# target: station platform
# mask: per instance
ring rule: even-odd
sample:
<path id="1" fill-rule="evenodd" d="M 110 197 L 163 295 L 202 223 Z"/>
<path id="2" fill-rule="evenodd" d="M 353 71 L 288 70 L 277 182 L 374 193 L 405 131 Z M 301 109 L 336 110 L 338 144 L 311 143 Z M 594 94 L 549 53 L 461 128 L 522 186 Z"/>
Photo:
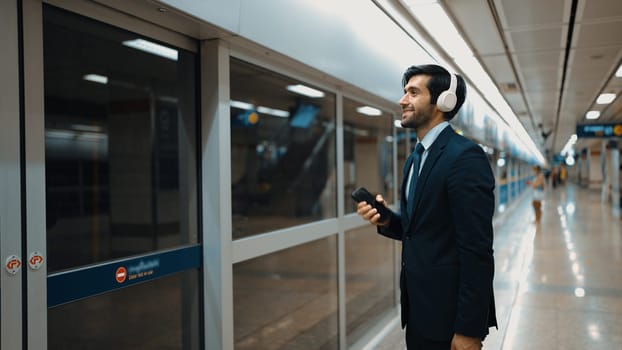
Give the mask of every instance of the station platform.
<path id="1" fill-rule="evenodd" d="M 495 218 L 495 256 L 496 270 L 494 283 L 499 329 L 493 328 L 484 343 L 484 350 L 560 349 L 569 350 L 622 349 L 622 260 L 622 227 L 620 219 L 613 216 L 611 205 L 601 202 L 601 190 L 585 189 L 569 183 L 554 189 L 549 185 L 543 205 L 543 215 L 541 224 L 534 223 L 534 215 L 531 203 L 531 191 L 525 191 L 513 204 Z M 404 334 L 395 321 L 389 334 L 366 348 L 387 350 L 405 349 Z"/>

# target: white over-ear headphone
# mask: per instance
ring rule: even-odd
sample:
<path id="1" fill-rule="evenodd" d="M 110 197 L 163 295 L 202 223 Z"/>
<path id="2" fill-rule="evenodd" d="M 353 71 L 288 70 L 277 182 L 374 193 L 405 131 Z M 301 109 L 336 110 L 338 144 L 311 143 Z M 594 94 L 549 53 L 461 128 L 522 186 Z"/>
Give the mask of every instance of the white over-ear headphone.
<path id="1" fill-rule="evenodd" d="M 449 89 L 442 92 L 437 99 L 436 105 L 439 110 L 443 112 L 447 112 L 451 111 L 455 108 L 457 101 L 456 91 L 457 85 L 457 79 L 455 74 L 449 73 L 451 79 Z"/>

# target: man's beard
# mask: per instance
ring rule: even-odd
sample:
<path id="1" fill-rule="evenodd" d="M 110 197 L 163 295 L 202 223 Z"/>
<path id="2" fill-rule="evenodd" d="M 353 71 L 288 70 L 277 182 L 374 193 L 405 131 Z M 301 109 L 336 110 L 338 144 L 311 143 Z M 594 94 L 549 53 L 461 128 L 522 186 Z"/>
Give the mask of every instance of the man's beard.
<path id="1" fill-rule="evenodd" d="M 425 110 L 418 112 L 416 110 L 412 112 L 412 116 L 402 121 L 402 127 L 407 128 L 411 128 L 417 130 L 421 126 L 426 124 L 430 122 L 431 118 L 431 110 Z"/>

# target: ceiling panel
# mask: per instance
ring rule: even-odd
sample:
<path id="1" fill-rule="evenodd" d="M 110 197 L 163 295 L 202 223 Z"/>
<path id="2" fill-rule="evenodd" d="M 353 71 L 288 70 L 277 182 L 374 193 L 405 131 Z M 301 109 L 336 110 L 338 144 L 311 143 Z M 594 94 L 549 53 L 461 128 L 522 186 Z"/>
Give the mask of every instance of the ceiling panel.
<path id="1" fill-rule="evenodd" d="M 562 26 L 558 27 L 539 30 L 510 32 L 508 34 L 512 41 L 514 52 L 541 50 L 560 49 L 561 51 L 562 45 Z"/>
<path id="2" fill-rule="evenodd" d="M 534 90 L 539 91 L 548 90 L 552 93 L 556 93 L 559 89 L 560 85 L 560 81 L 557 70 L 550 69 L 548 70 L 523 70 L 522 75 L 524 80 L 523 85 L 524 90 Z"/>
<path id="3" fill-rule="evenodd" d="M 589 68 L 591 67 L 589 66 L 574 65 L 569 68 L 567 74 L 567 82 L 565 88 L 573 87 L 577 87 L 582 90 L 590 89 L 592 93 L 596 93 L 595 89 L 599 88 L 604 82 L 607 78 L 606 76 L 594 74 L 594 70 Z"/>
<path id="4" fill-rule="evenodd" d="M 584 23 L 577 26 L 577 37 L 576 46 L 581 47 L 589 47 L 610 46 L 619 47 L 622 42 L 622 20 L 617 20 L 617 21 L 594 23 Z"/>
<path id="5" fill-rule="evenodd" d="M 544 101 L 538 104 L 533 104 L 536 106 L 531 110 L 534 117 L 540 116 L 541 122 L 553 124 L 556 111 L 558 105 L 556 104 L 547 103 L 550 101 Z"/>
<path id="6" fill-rule="evenodd" d="M 529 103 L 533 113 L 544 108 L 543 106 L 548 105 L 556 108 L 557 104 L 555 99 L 548 98 L 553 94 L 547 94 L 550 95 L 544 94 L 530 94 L 527 99 Z"/>
<path id="7" fill-rule="evenodd" d="M 504 54 L 505 55 L 483 56 L 480 58 L 484 66 L 488 69 L 489 73 L 498 84 L 504 84 L 512 82 L 516 83 L 515 82 L 515 76 L 513 71 L 508 57 Z"/>
<path id="8" fill-rule="evenodd" d="M 576 128 L 576 124 L 585 122 L 584 113 L 589 110 L 602 89 L 622 94 L 622 78 L 610 77 L 622 62 L 622 0 L 579 0 L 572 33 L 573 39 L 566 66 L 564 61 L 573 0 L 441 0 L 442 4 L 452 13 L 451 17 L 458 21 L 463 34 L 474 47 L 475 54 L 497 85 L 507 101 L 543 153 L 547 147 L 553 151 L 550 155 L 560 151 Z M 603 115 L 597 122 L 622 121 L 622 95 L 611 105 L 598 108 L 604 110 Z M 532 124 L 542 122 L 545 129 L 554 125 L 557 120 L 557 127 L 543 148 L 540 128 Z M 563 95 L 559 91 L 564 73 L 566 68 Z M 505 52 L 499 45 L 504 40 L 509 52 Z M 528 108 L 532 115 L 527 115 Z M 517 79 L 522 90 L 518 88 Z"/>
<path id="9" fill-rule="evenodd" d="M 600 93 L 600 84 L 596 85 L 591 85 L 594 87 L 590 89 L 589 85 L 585 85 L 578 83 L 574 83 L 564 90 L 563 100 L 564 104 L 568 104 L 570 105 L 577 104 L 582 105 L 583 111 L 588 110 L 597 97 Z M 568 101 L 571 99 L 573 101 Z"/>
<path id="10" fill-rule="evenodd" d="M 519 93 L 506 93 L 508 94 L 504 94 L 505 99 L 514 111 L 519 117 L 522 113 L 526 113 L 527 111 L 522 95 Z"/>
<path id="11" fill-rule="evenodd" d="M 550 104 L 544 101 L 540 102 L 533 102 L 533 98 L 529 98 L 528 102 L 530 106 L 531 113 L 535 122 L 539 123 L 543 123 L 553 125 L 555 120 L 556 110 L 557 105 Z M 529 96 L 535 96 L 533 94 Z"/>
<path id="12" fill-rule="evenodd" d="M 555 138 L 555 144 L 550 146 L 550 149 L 555 150 L 556 153 L 561 151 L 570 138 L 570 136 L 576 133 L 576 124 L 565 124 L 559 123 L 557 131 L 557 135 Z"/>
<path id="13" fill-rule="evenodd" d="M 622 122 L 622 97 L 618 96 L 617 100 L 614 103 L 608 110 L 610 111 L 609 115 L 605 114 L 605 117 L 607 121 L 612 122 Z"/>
<path id="14" fill-rule="evenodd" d="M 572 63 L 569 66 L 567 82 L 565 89 L 570 93 L 574 93 L 573 97 L 587 101 L 582 111 L 588 110 L 591 104 L 606 84 L 609 79 L 609 74 L 616 68 L 620 54 L 620 48 L 595 49 L 591 49 L 571 50 Z"/>
<path id="15" fill-rule="evenodd" d="M 597 72 L 603 72 L 600 76 L 601 80 L 608 77 L 604 73 L 613 69 L 617 62 L 622 45 L 619 47 L 575 49 L 570 50 L 571 60 L 569 63 L 569 68 L 577 67 L 581 70 L 587 71 L 591 71 L 594 76 Z"/>
<path id="16" fill-rule="evenodd" d="M 615 77 L 613 78 L 612 78 L 608 85 L 608 87 L 613 88 L 622 88 L 622 77 Z"/>
<path id="17" fill-rule="evenodd" d="M 513 0 L 495 0 L 495 3 L 501 3 L 502 11 L 509 28 L 513 27 L 528 26 L 534 26 L 553 23 L 562 23 L 564 19 L 563 16 L 564 0 L 523 0 L 519 1 Z"/>
<path id="18" fill-rule="evenodd" d="M 553 68 L 557 69 L 561 65 L 563 65 L 563 52 L 560 50 L 555 50 L 553 51 L 540 52 L 530 53 L 518 53 L 513 55 L 516 61 L 520 67 L 524 70 L 547 70 Z"/>
<path id="19" fill-rule="evenodd" d="M 460 25 L 461 28 L 469 39 L 474 47 L 475 51 L 481 55 L 499 54 L 505 52 L 503 43 L 497 30 L 490 30 L 497 27 L 487 2 L 482 0 L 451 0 L 444 3 L 449 7 L 451 12 Z M 471 20 L 475 17 L 477 21 Z"/>
<path id="20" fill-rule="evenodd" d="M 595 99 L 595 95 L 583 93 L 579 94 L 571 92 L 565 92 L 563 98 L 562 109 L 575 110 L 579 108 L 581 114 L 588 109 L 594 100 Z"/>
<path id="21" fill-rule="evenodd" d="M 586 111 L 588 107 L 593 101 L 593 96 L 583 95 L 579 95 L 570 93 L 566 94 L 566 92 L 563 97 L 563 103 L 561 104 L 562 110 L 567 112 L 574 111 L 578 111 L 577 117 L 581 116 Z"/>
<path id="22" fill-rule="evenodd" d="M 601 118 L 598 119 L 599 122 L 607 123 L 616 122 L 622 122 L 622 99 L 620 97 L 615 101 L 604 110 L 601 115 Z"/>
<path id="23" fill-rule="evenodd" d="M 588 20 L 598 18 L 614 17 L 618 16 L 622 16 L 622 1 L 616 0 L 590 0 L 588 1 L 584 1 L 582 2 L 584 6 L 582 13 L 582 20 Z"/>

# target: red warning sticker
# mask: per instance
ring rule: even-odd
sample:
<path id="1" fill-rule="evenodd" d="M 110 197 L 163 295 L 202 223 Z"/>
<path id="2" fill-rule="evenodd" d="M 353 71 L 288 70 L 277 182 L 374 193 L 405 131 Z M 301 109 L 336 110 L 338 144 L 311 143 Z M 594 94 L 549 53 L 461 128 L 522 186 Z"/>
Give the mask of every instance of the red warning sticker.
<path id="1" fill-rule="evenodd" d="M 122 266 L 117 269 L 115 274 L 115 278 L 118 283 L 122 283 L 126 280 L 127 276 L 127 271 L 125 267 Z"/>
<path id="2" fill-rule="evenodd" d="M 19 270 L 21 266 L 21 261 L 19 257 L 15 255 L 12 255 L 7 258 L 5 266 L 7 271 L 12 275 L 16 275 Z"/>

